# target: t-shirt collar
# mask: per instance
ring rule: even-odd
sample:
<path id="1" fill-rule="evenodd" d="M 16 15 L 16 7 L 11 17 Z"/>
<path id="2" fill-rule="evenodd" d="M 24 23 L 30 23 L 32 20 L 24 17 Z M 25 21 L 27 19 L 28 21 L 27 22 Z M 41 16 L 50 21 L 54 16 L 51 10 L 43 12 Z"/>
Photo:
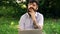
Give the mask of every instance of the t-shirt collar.
<path id="1" fill-rule="evenodd" d="M 37 17 L 37 12 L 35 12 L 35 16 Z M 28 17 L 30 17 L 28 14 L 27 12 Z"/>

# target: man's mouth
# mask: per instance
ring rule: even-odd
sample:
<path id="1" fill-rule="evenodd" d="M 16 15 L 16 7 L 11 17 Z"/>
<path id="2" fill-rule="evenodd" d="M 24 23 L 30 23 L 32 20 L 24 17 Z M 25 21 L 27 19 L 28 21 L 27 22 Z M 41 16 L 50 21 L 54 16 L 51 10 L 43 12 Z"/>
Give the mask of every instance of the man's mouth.
<path id="1" fill-rule="evenodd" d="M 35 9 L 31 7 L 27 10 L 33 10 Z"/>
<path id="2" fill-rule="evenodd" d="M 31 6 L 29 9 L 33 9 Z"/>

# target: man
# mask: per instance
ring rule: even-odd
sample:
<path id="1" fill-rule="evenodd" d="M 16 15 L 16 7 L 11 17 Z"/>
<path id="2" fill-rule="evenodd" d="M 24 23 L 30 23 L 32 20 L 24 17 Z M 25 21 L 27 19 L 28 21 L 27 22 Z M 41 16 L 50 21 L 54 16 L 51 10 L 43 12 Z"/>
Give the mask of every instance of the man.
<path id="1" fill-rule="evenodd" d="M 41 13 L 37 12 L 38 8 L 38 2 L 35 0 L 30 0 L 27 6 L 27 10 L 28 10 L 26 14 L 25 12 L 25 14 L 21 16 L 19 23 L 19 30 L 27 30 L 34 29 L 38 29 L 42 30 L 43 28 L 43 19 L 44 21 L 43 16 Z"/>

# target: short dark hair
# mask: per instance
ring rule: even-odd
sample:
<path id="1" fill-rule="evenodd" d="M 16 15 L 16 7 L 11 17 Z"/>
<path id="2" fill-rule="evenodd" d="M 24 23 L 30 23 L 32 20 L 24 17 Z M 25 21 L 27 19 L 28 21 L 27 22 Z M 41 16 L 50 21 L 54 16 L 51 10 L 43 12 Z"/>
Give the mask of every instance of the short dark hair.
<path id="1" fill-rule="evenodd" d="M 33 3 L 34 2 L 38 5 L 39 5 L 39 1 L 37 0 L 27 0 L 27 5 L 29 3 Z"/>

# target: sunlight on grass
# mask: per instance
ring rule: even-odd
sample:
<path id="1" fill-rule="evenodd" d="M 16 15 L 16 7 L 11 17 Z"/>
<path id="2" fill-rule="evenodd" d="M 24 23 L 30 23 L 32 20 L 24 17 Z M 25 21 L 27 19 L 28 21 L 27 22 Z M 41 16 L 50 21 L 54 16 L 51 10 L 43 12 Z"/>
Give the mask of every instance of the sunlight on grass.
<path id="1" fill-rule="evenodd" d="M 14 22 L 12 20 L 11 25 L 14 25 Z"/>
<path id="2" fill-rule="evenodd" d="M 12 21 L 10 27 L 11 28 L 18 29 L 18 24 L 16 25 L 14 21 Z"/>
<path id="3" fill-rule="evenodd" d="M 9 27 L 14 29 L 18 29 L 18 25 L 10 25 Z"/>

